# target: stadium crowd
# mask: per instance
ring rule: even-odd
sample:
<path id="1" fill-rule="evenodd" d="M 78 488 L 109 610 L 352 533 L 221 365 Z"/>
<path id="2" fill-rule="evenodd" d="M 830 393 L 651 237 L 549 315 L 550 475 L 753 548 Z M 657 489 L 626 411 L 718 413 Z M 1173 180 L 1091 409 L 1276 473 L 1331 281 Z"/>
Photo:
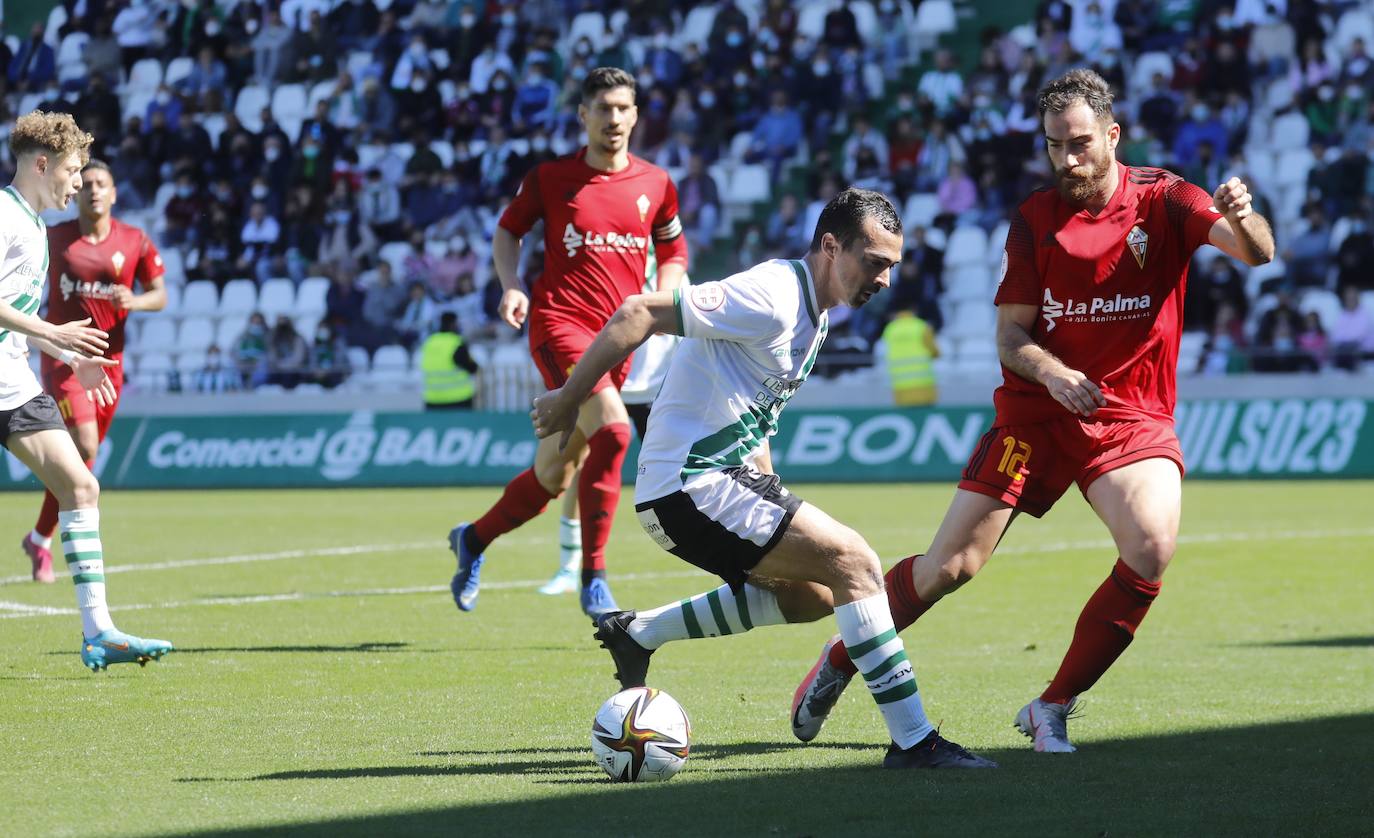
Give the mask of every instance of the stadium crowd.
<path id="1" fill-rule="evenodd" d="M 1212 250 L 1192 267 L 1183 363 L 1203 373 L 1357 367 L 1374 352 L 1374 168 L 1374 16 L 1365 3 L 1268 0 L 1041 0 L 1031 20 L 1002 28 L 975 17 L 996 4 L 942 0 L 726 0 L 692 3 L 663 0 L 282 0 L 63 0 L 48 20 L 0 45 L 5 126 L 32 108 L 70 111 L 97 139 L 92 155 L 110 162 L 119 188 L 119 214 L 147 227 L 168 258 L 169 284 L 329 280 L 322 310 L 310 318 L 256 317 L 210 348 L 188 386 L 217 390 L 258 384 L 339 383 L 359 348 L 414 347 L 451 310 L 469 341 L 493 340 L 499 288 L 490 267 L 490 239 L 497 215 L 532 165 L 578 148 L 577 84 L 593 66 L 614 65 L 637 74 L 640 114 L 632 149 L 673 173 L 698 270 L 710 275 L 806 247 L 821 206 L 847 182 L 885 191 L 903 210 L 908 248 L 891 292 L 860 312 L 832 314 L 836 347 L 868 352 L 891 311 L 915 308 L 963 358 L 990 362 L 990 301 L 1007 214 L 1027 191 L 1049 182 L 1034 98 L 1041 81 L 1079 63 L 1097 68 L 1116 87 L 1123 162 L 1169 168 L 1210 190 L 1232 173 L 1246 178 L 1277 233 L 1281 259 L 1248 272 Z M 521 273 L 536 276 L 542 254 L 527 244 Z"/>

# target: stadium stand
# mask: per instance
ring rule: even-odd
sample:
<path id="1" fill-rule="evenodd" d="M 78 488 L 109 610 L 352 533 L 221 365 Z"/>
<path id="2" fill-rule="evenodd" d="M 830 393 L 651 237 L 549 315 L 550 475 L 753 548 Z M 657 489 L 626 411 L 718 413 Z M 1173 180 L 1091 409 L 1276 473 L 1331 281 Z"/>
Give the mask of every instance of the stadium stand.
<path id="1" fill-rule="evenodd" d="M 379 344 L 361 312 L 383 262 L 401 292 L 418 283 L 432 300 L 435 320 L 446 309 L 482 312 L 469 341 L 493 369 L 478 395 L 485 406 L 522 405 L 519 386 L 538 387 L 513 333 L 491 326 L 498 298 L 488 246 L 498 213 L 532 165 L 578 148 L 577 85 L 590 67 L 612 63 L 637 73 L 642 85 L 634 151 L 683 179 L 695 154 L 715 188 L 683 191 L 683 219 L 719 219 L 708 241 L 692 241 L 695 277 L 718 277 L 746 261 L 804 245 L 820 205 L 846 181 L 887 191 L 902 210 L 913 268 L 861 313 L 835 317 L 834 344 L 871 350 L 888 310 L 912 305 L 942 331 L 940 372 L 995 371 L 991 305 L 1009 213 L 1022 196 L 1048 179 L 1032 96 L 1044 78 L 1083 63 L 1099 69 L 1115 86 L 1125 162 L 1167 167 L 1210 189 L 1231 173 L 1246 177 L 1275 227 L 1281 259 L 1255 269 L 1210 267 L 1217 253 L 1206 247 L 1193 267 L 1181 368 L 1202 374 L 1274 369 L 1273 356 L 1303 356 L 1316 367 L 1360 368 L 1373 351 L 1374 230 L 1374 94 L 1374 2 L 1267 3 L 1250 0 L 1043 0 L 1035 5 L 984 0 L 728 0 L 706 3 L 602 0 L 299 2 L 145 0 L 135 17 L 121 3 L 65 0 L 52 8 L 42 36 L 55 55 L 51 68 L 20 61 L 17 36 L 3 46 L 5 121 L 33 107 L 69 110 L 97 136 L 94 154 L 111 162 L 120 185 L 120 214 L 156 236 L 176 300 L 159 316 L 134 318 L 129 349 L 134 388 L 173 389 L 213 343 L 232 355 L 250 314 L 287 315 L 308 342 L 321 321 L 348 338 L 354 388 L 414 387 L 419 376 L 405 348 Z M 776 155 L 761 143 L 796 113 L 803 133 Z M 962 169 L 978 195 L 972 210 L 950 203 Z M 531 235 L 521 269 L 532 280 L 543 258 Z M 149 21 L 152 38 L 125 38 L 132 21 Z M 552 99 L 536 119 L 516 118 L 543 97 Z M 404 292 L 386 316 L 400 318 Z"/>

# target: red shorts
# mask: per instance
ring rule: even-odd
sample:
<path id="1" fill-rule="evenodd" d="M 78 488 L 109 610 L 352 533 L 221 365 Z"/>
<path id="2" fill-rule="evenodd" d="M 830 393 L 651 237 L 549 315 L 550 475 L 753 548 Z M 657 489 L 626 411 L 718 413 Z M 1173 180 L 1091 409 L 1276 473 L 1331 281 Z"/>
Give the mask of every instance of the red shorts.
<path id="1" fill-rule="evenodd" d="M 87 394 L 68 365 L 58 363 L 44 370 L 44 389 L 56 402 L 65 422 L 69 428 L 87 422 L 95 422 L 100 440 L 105 438 L 116 411 L 123 381 L 123 367 L 122 362 L 116 367 L 108 367 L 105 371 L 115 388 L 116 398 L 114 404 L 98 407 Z"/>
<path id="2" fill-rule="evenodd" d="M 959 488 L 993 497 L 1037 518 L 1043 516 L 1075 481 L 1083 493 L 1100 475 L 1142 460 L 1163 457 L 1174 461 L 1182 472 L 1184 468 L 1181 449 L 1172 424 L 1155 420 L 1081 421 L 1072 416 L 1048 422 L 994 427 L 983 436 L 963 471 Z"/>
<path id="3" fill-rule="evenodd" d="M 597 332 L 569 324 L 560 324 L 554 327 L 543 330 L 544 342 L 531 347 L 532 355 L 547 388 L 551 390 L 564 386 L 573 367 L 582 356 L 595 338 Z M 632 356 L 614 368 L 597 382 L 592 390 L 593 394 L 608 386 L 613 386 L 618 390 L 623 386 L 631 367 Z"/>

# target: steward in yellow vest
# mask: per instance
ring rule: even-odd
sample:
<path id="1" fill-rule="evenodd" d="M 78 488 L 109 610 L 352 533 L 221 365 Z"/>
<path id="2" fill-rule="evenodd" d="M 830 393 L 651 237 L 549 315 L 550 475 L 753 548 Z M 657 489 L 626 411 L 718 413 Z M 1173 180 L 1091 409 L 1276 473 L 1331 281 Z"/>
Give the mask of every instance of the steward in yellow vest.
<path id="1" fill-rule="evenodd" d="M 444 312 L 440 319 L 439 330 L 429 336 L 423 343 L 420 361 L 424 384 L 423 398 L 426 410 L 449 409 L 472 409 L 476 389 L 472 377 L 479 370 L 458 332 L 457 317 L 454 312 Z"/>
<path id="2" fill-rule="evenodd" d="M 886 347 L 886 364 L 895 403 L 900 406 L 927 405 L 935 402 L 937 394 L 936 382 L 931 362 L 939 353 L 933 331 L 927 323 L 909 309 L 898 312 L 885 328 L 881 338 Z"/>

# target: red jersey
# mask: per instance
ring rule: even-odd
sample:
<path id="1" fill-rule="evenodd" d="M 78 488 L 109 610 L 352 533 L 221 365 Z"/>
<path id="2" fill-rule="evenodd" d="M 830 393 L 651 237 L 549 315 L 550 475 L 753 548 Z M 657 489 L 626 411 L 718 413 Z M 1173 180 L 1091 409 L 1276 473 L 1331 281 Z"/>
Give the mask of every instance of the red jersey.
<path id="1" fill-rule="evenodd" d="M 47 319 L 56 324 L 90 317 L 93 326 L 109 333 L 108 357 L 118 358 L 124 349 L 124 327 L 129 311 L 118 307 L 113 300 L 113 287 L 120 285 L 132 290 L 136 277 L 142 289 L 164 274 L 163 262 L 155 246 L 141 229 L 111 218 L 110 234 L 102 241 L 94 244 L 82 237 L 78 220 L 73 220 L 48 228 L 50 259 L 48 280 L 49 288 Z"/>
<path id="2" fill-rule="evenodd" d="M 519 239 L 540 220 L 544 221 L 545 257 L 543 272 L 530 295 L 530 342 L 537 347 L 560 325 L 575 324 L 595 333 L 601 329 L 628 296 L 639 293 L 644 287 L 650 238 L 655 242 L 658 265 L 687 262 L 686 242 L 679 217 L 676 186 L 664 170 L 632 155 L 626 168 L 613 174 L 592 168 L 585 162 L 585 147 L 576 153 L 543 163 L 528 172 L 516 196 L 503 213 L 498 224 Z"/>
<path id="3" fill-rule="evenodd" d="M 1071 368 L 1082 372 L 1100 387 L 1108 403 L 1094 415 L 1102 419 L 1149 418 L 1172 421 L 1187 269 L 1195 249 L 1207 243 L 1212 226 L 1221 217 L 1207 193 L 1170 172 L 1155 168 L 1130 167 L 1117 163 L 1119 184 L 1108 205 L 1096 216 L 1068 205 L 1054 188 L 1038 190 L 1022 203 L 1009 229 L 996 304 L 1036 305 L 1041 311 L 1029 336 Z M 1033 423 L 1069 414 L 1042 385 L 1025 379 L 1003 366 L 1004 384 L 994 393 L 998 425 Z"/>

